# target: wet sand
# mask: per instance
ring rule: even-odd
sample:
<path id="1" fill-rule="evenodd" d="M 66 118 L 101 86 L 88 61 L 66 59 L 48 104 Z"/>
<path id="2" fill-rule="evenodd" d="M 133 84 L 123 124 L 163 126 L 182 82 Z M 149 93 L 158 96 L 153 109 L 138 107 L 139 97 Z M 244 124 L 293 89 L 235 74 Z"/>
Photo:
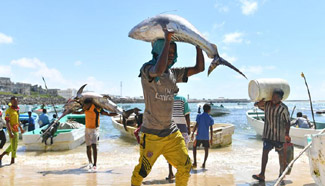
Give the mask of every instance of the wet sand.
<path id="1" fill-rule="evenodd" d="M 25 152 L 23 147 L 19 147 L 19 151 L 17 155 L 16 164 L 8 166 L 10 159 L 7 155 L 3 159 L 3 167 L 0 168 L 0 185 L 36 186 L 76 185 L 85 185 L 89 186 L 98 185 L 129 186 L 133 169 L 137 162 L 139 156 L 138 152 L 138 148 L 135 143 L 125 142 L 117 138 L 113 140 L 100 141 L 98 163 L 98 169 L 96 173 L 88 172 L 87 167 L 87 160 L 84 145 L 73 150 L 61 152 Z M 237 140 L 233 145 L 225 148 L 210 150 L 209 158 L 207 162 L 206 169 L 199 168 L 192 170 L 190 180 L 188 185 L 192 186 L 240 185 L 244 186 L 249 185 L 273 185 L 278 175 L 278 154 L 273 150 L 270 155 L 266 173 L 266 184 L 260 184 L 251 178 L 251 174 L 257 174 L 260 169 L 260 165 L 262 149 L 262 142 L 257 140 L 243 141 Z M 314 182 L 310 174 L 309 168 L 308 157 L 304 154 L 295 164 L 291 173 L 285 180 L 286 185 L 309 186 L 315 186 Z M 175 184 L 165 181 L 168 171 L 166 160 L 161 156 L 157 161 L 148 177 L 144 179 L 143 185 L 158 185 L 171 186 Z M 198 150 L 198 168 L 202 163 L 204 154 L 204 150 Z M 303 149 L 295 148 L 295 156 Z M 190 155 L 192 158 L 192 151 L 189 150 Z"/>

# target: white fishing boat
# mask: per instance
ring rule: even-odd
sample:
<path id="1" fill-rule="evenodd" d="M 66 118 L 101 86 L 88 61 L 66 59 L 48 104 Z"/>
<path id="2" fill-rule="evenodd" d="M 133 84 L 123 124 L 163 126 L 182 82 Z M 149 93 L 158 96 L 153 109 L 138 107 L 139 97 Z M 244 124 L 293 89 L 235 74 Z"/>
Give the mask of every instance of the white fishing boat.
<path id="1" fill-rule="evenodd" d="M 136 138 L 134 134 L 134 131 L 138 128 L 131 126 L 127 126 L 127 131 L 125 130 L 123 125 L 122 122 L 122 117 L 119 115 L 118 115 L 114 117 L 111 117 L 113 127 L 117 129 L 120 132 L 122 136 L 132 139 L 136 140 Z"/>
<path id="2" fill-rule="evenodd" d="M 230 110 L 226 108 L 221 104 L 222 105 L 216 105 L 212 103 L 210 103 L 211 109 L 211 110 L 209 114 L 212 116 L 220 116 L 228 114 L 230 114 Z M 205 103 L 200 103 L 196 106 L 199 108 L 200 108 L 200 112 L 202 113 L 203 111 L 203 107 Z"/>
<path id="3" fill-rule="evenodd" d="M 85 115 L 83 114 L 81 115 L 71 114 L 64 117 L 59 121 L 62 123 L 72 121 L 72 120 L 81 124 L 83 124 L 80 128 L 76 129 L 58 129 L 55 133 L 53 139 L 53 144 L 51 144 L 51 139 L 50 137 L 47 141 L 47 145 L 44 143 L 42 143 L 41 132 L 42 129 L 46 128 L 46 126 L 42 128 L 35 129 L 34 131 L 24 133 L 23 136 L 23 142 L 26 147 L 26 150 L 31 151 L 53 151 L 68 150 L 73 149 L 79 146 L 85 142 Z"/>
<path id="4" fill-rule="evenodd" d="M 306 144 L 305 139 L 305 135 L 312 134 L 316 134 L 320 132 L 323 127 L 324 129 L 324 124 L 322 123 L 316 123 L 317 127 L 317 129 L 311 129 L 301 128 L 291 127 L 290 130 L 290 135 L 292 143 L 296 145 L 304 147 Z M 253 127 L 256 132 L 256 135 L 260 137 L 263 135 L 264 123 L 264 112 L 260 110 L 250 110 L 246 112 L 247 122 Z"/>
<path id="5" fill-rule="evenodd" d="M 235 127 L 233 124 L 221 123 L 215 123 L 213 126 L 213 141 L 211 147 L 212 148 L 218 148 L 228 146 L 232 144 L 232 136 L 234 133 Z M 195 139 L 194 137 L 193 141 L 191 140 L 188 145 L 188 146 L 191 150 L 193 147 L 193 142 Z M 196 122 L 191 122 L 191 130 L 193 130 L 193 129 L 196 124 Z M 196 136 L 196 132 L 195 135 L 193 136 Z"/>
<path id="6" fill-rule="evenodd" d="M 309 158 L 310 171 L 313 178 L 316 184 L 320 186 L 325 184 L 325 138 L 325 134 L 318 134 L 316 135 L 311 135 L 307 137 L 308 141 L 312 141 L 312 144 L 309 149 L 308 148 L 307 154 Z"/>
<path id="7" fill-rule="evenodd" d="M 217 123 L 213 125 L 213 145 L 210 147 L 215 148 L 222 147 L 230 145 L 232 142 L 232 135 L 234 132 L 235 127 L 231 124 L 229 124 Z M 134 131 L 138 128 L 130 126 L 126 126 L 128 131 L 125 131 L 125 130 L 122 123 L 121 122 L 121 117 L 119 116 L 114 116 L 116 117 L 111 117 L 113 126 L 115 128 L 120 131 L 121 135 L 129 138 L 132 139 L 136 140 L 136 138 L 134 134 Z M 191 122 L 191 124 L 192 130 L 196 123 L 196 122 Z M 190 148 L 193 147 L 193 142 L 190 142 L 189 145 Z"/>

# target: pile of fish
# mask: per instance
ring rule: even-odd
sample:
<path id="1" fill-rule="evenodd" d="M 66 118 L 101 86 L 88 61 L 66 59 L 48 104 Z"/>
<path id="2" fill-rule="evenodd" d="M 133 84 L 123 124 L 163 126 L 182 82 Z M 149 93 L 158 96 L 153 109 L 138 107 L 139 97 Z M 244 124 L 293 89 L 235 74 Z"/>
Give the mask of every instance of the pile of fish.
<path id="1" fill-rule="evenodd" d="M 163 39 L 165 34 L 164 33 L 163 28 L 165 28 L 170 32 L 174 32 L 172 39 L 174 41 L 184 42 L 189 43 L 193 45 L 198 46 L 204 51 L 205 51 L 208 57 L 214 59 L 211 63 L 208 71 L 208 75 L 219 65 L 223 65 L 227 66 L 236 71 L 242 75 L 247 79 L 243 73 L 230 63 L 221 57 L 219 55 L 218 50 L 216 45 L 211 43 L 190 23 L 185 19 L 179 16 L 175 15 L 166 14 L 162 14 L 151 18 L 149 18 L 141 22 L 132 29 L 129 33 L 129 37 L 134 39 L 141 40 L 149 42 L 153 42 L 159 39 Z"/>

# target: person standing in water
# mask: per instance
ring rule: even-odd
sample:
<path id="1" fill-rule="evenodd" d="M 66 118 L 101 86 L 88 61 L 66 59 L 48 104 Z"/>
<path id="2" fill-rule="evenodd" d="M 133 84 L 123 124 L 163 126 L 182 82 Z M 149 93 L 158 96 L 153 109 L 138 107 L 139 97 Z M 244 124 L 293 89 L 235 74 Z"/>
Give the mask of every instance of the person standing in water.
<path id="1" fill-rule="evenodd" d="M 142 181 L 150 172 L 155 162 L 160 155 L 163 155 L 167 160 L 172 165 L 177 169 L 176 178 L 176 186 L 186 186 L 190 175 L 191 166 L 191 162 L 184 139 L 176 124 L 172 122 L 172 114 L 174 98 L 174 94 L 178 89 L 176 83 L 187 82 L 188 77 L 198 73 L 204 71 L 204 59 L 202 49 L 197 46 L 196 51 L 197 55 L 196 60 L 196 64 L 194 67 L 182 68 L 171 68 L 177 60 L 177 50 L 176 43 L 171 41 L 173 33 L 169 32 L 165 29 L 165 39 L 160 39 L 154 42 L 152 52 L 153 57 L 152 60 L 144 64 L 140 70 L 140 74 L 145 103 L 145 109 L 143 119 L 143 123 L 141 127 L 140 148 L 140 156 L 138 165 L 134 169 L 131 181 L 131 186 L 137 186 L 141 185 Z"/>
<path id="2" fill-rule="evenodd" d="M 283 146 L 285 142 L 290 142 L 291 138 L 289 137 L 290 125 L 290 115 L 287 107 L 282 101 L 284 93 L 282 89 L 276 89 L 273 91 L 272 100 L 264 102 L 266 101 L 263 100 L 254 104 L 257 107 L 265 112 L 265 119 L 263 135 L 262 140 L 263 138 L 263 150 L 261 167 L 261 171 L 259 174 L 251 176 L 255 179 L 264 182 L 265 180 L 265 171 L 268 160 L 268 156 L 270 151 L 274 148 L 277 153 L 278 151 L 279 159 L 280 169 L 279 173 L 280 177 L 285 169 L 286 163 L 284 157 L 284 150 Z"/>
<path id="3" fill-rule="evenodd" d="M 18 146 L 19 132 L 19 128 L 22 134 L 24 131 L 21 126 L 19 120 L 19 113 L 18 100 L 14 95 L 10 100 L 11 105 L 6 111 L 5 116 L 6 124 L 8 132 L 10 139 L 10 144 L 6 150 L 0 155 L 0 167 L 1 165 L 3 156 L 5 155 L 9 155 L 11 152 L 11 163 L 9 164 L 14 164 L 15 162 L 16 154 Z"/>

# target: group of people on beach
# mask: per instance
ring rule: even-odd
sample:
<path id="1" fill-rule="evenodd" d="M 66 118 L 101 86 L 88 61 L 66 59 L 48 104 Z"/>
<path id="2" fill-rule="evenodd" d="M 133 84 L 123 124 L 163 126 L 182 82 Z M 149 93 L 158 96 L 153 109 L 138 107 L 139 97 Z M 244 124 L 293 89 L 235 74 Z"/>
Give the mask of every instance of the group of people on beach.
<path id="1" fill-rule="evenodd" d="M 179 90 L 177 83 L 186 83 L 189 77 L 204 71 L 205 68 L 203 55 L 201 47 L 196 46 L 196 63 L 194 67 L 172 68 L 177 61 L 177 48 L 176 43 L 172 41 L 173 33 L 164 29 L 165 34 L 165 38 L 155 41 L 152 46 L 152 59 L 144 64 L 140 70 L 140 76 L 142 85 L 145 104 L 140 132 L 139 140 L 140 154 L 138 163 L 135 167 L 131 179 L 131 186 L 140 186 L 144 178 L 146 178 L 152 169 L 155 162 L 160 155 L 164 156 L 168 162 L 170 171 L 167 179 L 171 181 L 174 177 L 172 170 L 172 166 L 176 168 L 175 182 L 177 186 L 187 186 L 191 169 L 197 167 L 196 152 L 197 147 L 201 145 L 205 148 L 205 155 L 202 167 L 205 168 L 208 155 L 208 150 L 212 142 L 213 134 L 212 126 L 214 122 L 212 118 L 209 114 L 211 108 L 208 103 L 203 106 L 203 113 L 199 114 L 196 119 L 196 125 L 192 132 L 190 126 L 189 109 L 185 98 L 176 95 Z M 279 154 L 280 172 L 280 176 L 287 165 L 284 159 L 284 143 L 290 142 L 289 129 L 290 131 L 290 118 L 288 107 L 281 101 L 284 93 L 281 89 L 274 89 L 272 101 L 260 101 L 254 105 L 265 111 L 265 122 L 263 136 L 263 150 L 261 168 L 261 173 L 252 176 L 255 180 L 265 181 L 265 170 L 268 159 L 268 154 L 274 148 Z M 84 103 L 82 113 L 86 114 L 86 130 L 85 137 L 87 149 L 87 155 L 89 163 L 89 169 L 96 170 L 97 162 L 97 145 L 99 137 L 100 114 L 110 116 L 117 115 L 114 113 L 108 113 L 95 105 L 89 100 Z M 6 124 L 10 138 L 10 146 L 0 156 L 0 163 L 3 156 L 12 152 L 12 158 L 11 163 L 14 163 L 18 142 L 18 128 L 23 133 L 24 131 L 19 124 L 18 117 L 19 114 L 17 102 L 17 98 L 13 97 L 11 100 L 12 106 L 6 111 L 5 116 Z M 193 140 L 196 130 L 198 130 L 193 147 L 193 153 L 194 161 L 193 164 L 188 153 L 187 144 L 191 137 Z"/>

